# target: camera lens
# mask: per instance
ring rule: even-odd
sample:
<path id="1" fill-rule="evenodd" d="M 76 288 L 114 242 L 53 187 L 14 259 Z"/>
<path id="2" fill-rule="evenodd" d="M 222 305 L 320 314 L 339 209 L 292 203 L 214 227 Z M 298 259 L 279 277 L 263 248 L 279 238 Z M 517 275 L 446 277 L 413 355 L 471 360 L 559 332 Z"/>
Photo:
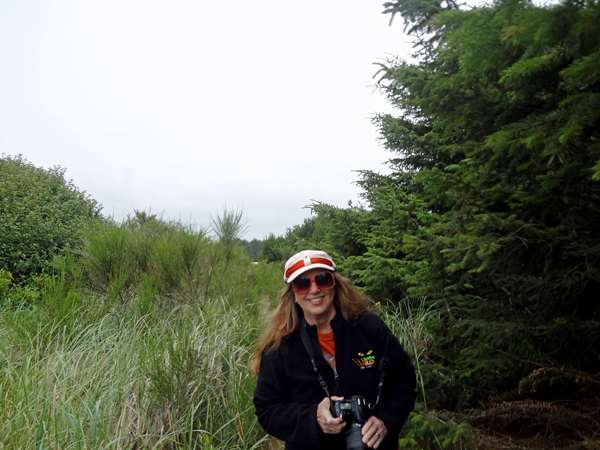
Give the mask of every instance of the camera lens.
<path id="1" fill-rule="evenodd" d="M 353 422 L 348 425 L 346 432 L 346 444 L 348 450 L 357 450 L 368 449 L 367 445 L 362 442 L 362 424 Z"/>

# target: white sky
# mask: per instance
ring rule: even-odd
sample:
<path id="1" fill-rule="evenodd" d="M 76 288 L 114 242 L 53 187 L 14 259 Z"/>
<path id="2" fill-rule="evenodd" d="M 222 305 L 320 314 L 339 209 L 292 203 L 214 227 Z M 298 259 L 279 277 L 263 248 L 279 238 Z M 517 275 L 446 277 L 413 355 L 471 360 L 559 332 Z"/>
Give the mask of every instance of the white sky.
<path id="1" fill-rule="evenodd" d="M 381 14 L 383 0 L 228 1 L 180 0 L 0 0 L 0 153 L 22 155 L 38 167 L 62 166 L 68 170 L 65 176 L 103 205 L 103 214 L 121 217 L 136 208 L 204 226 L 224 207 L 242 207 L 250 227 L 245 239 L 264 238 L 268 233 L 283 234 L 286 228 L 302 222 L 310 213 L 303 207 L 316 200 L 342 207 L 358 198 L 357 169 L 387 170 L 381 164 L 392 155 L 382 149 L 370 119 L 376 113 L 393 111 L 380 94 L 373 91 L 375 63 L 393 55 L 407 56 L 411 51 L 410 39 L 404 36 L 401 17 L 390 28 L 388 15 Z"/>

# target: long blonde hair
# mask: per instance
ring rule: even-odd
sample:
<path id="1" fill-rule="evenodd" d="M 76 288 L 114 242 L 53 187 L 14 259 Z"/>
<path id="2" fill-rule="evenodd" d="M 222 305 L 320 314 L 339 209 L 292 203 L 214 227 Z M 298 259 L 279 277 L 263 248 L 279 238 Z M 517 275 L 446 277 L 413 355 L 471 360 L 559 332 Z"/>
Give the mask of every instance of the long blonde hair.
<path id="1" fill-rule="evenodd" d="M 254 374 L 258 374 L 261 359 L 263 352 L 274 352 L 281 346 L 284 340 L 288 337 L 298 328 L 301 318 L 295 302 L 295 298 L 291 283 L 286 285 L 278 306 L 272 315 L 266 329 L 259 339 L 251 363 L 251 369 Z M 349 280 L 334 271 L 335 287 L 334 304 L 336 311 L 341 312 L 343 318 L 349 325 L 353 325 L 364 315 L 370 311 L 367 305 L 367 297 L 355 288 Z"/>

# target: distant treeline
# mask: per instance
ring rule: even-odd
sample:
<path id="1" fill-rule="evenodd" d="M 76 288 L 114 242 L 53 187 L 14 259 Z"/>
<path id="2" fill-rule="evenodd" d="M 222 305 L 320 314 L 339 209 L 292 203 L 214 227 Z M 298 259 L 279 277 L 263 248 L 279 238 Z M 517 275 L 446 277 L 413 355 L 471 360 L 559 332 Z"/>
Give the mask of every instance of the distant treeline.
<path id="1" fill-rule="evenodd" d="M 257 239 L 253 239 L 250 241 L 244 240 L 246 239 L 241 239 L 240 242 L 245 248 L 248 254 L 253 261 L 258 262 L 261 249 L 262 241 Z"/>

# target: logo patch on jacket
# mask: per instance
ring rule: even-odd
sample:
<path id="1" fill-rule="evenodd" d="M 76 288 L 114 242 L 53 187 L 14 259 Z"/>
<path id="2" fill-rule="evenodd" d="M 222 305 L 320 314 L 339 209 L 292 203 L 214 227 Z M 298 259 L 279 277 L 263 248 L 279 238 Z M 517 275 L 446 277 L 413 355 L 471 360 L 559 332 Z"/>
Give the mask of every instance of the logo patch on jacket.
<path id="1" fill-rule="evenodd" d="M 373 350 L 369 350 L 366 354 L 359 352 L 358 353 L 359 358 L 353 359 L 352 359 L 361 369 L 372 368 L 375 364 L 375 355 L 373 355 Z"/>

